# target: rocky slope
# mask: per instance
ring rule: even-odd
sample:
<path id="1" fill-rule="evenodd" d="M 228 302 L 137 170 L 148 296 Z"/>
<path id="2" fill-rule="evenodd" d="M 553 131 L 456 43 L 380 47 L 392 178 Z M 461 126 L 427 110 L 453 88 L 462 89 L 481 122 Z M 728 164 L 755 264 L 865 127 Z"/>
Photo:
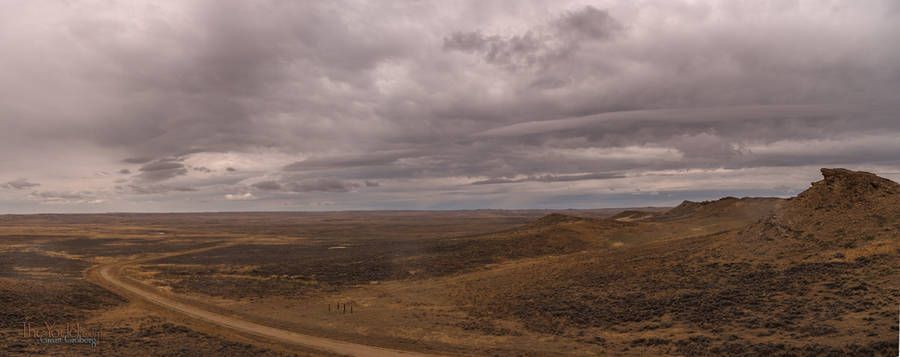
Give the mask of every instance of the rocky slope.
<path id="1" fill-rule="evenodd" d="M 614 355 L 748 356 L 897 355 L 896 304 L 900 295 L 900 221 L 897 183 L 867 173 L 838 169 L 823 169 L 824 180 L 813 183 L 811 188 L 790 200 L 729 198 L 701 203 L 687 202 L 655 218 L 634 222 L 635 228 L 663 226 L 672 231 L 682 224 L 707 224 L 713 220 L 750 223 L 742 229 L 701 236 L 689 231 L 679 238 L 663 239 L 608 249 L 591 250 L 462 280 L 457 288 L 459 300 L 476 317 L 514 321 L 531 330 L 592 344 L 591 353 Z M 751 213 L 763 215 L 749 221 L 734 217 Z"/>
<path id="2" fill-rule="evenodd" d="M 813 250 L 845 249 L 884 244 L 892 239 L 900 239 L 900 185 L 892 181 L 867 172 L 854 171 L 843 169 L 821 169 L 824 179 L 813 183 L 811 187 L 797 196 L 790 199 L 772 215 L 747 228 L 741 235 L 756 245 L 760 241 L 775 242 L 774 245 L 796 249 Z"/>

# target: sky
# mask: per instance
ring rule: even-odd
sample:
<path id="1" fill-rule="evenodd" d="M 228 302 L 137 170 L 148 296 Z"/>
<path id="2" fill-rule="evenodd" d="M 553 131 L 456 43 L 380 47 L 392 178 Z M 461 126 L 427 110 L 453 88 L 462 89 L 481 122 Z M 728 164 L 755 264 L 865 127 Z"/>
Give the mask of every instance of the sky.
<path id="1" fill-rule="evenodd" d="M 576 208 L 671 206 L 685 200 L 705 200 L 728 196 L 791 196 L 820 178 L 819 167 L 841 167 L 869 171 L 898 181 L 900 174 L 900 4 L 896 1 L 331 1 L 93 1 L 7 0 L 0 7 L 0 213 L 78 212 L 295 211 L 399 209 Z"/>

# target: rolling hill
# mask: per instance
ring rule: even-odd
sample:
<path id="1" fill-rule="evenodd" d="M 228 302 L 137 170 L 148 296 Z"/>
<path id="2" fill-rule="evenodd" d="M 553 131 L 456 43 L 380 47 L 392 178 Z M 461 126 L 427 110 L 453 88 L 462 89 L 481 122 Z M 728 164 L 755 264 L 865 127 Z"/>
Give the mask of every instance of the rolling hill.
<path id="1" fill-rule="evenodd" d="M 512 269 L 484 272 L 460 283 L 458 302 L 473 314 L 522 324 L 525 329 L 583 341 L 602 353 L 627 354 L 726 355 L 896 355 L 896 303 L 900 297 L 900 196 L 897 184 L 872 174 L 841 169 L 822 169 L 824 179 L 797 196 L 786 200 L 770 198 L 729 198 L 703 203 L 686 202 L 662 214 L 623 213 L 610 219 L 630 224 L 608 228 L 599 235 L 611 238 L 629 236 L 633 241 L 541 260 Z M 561 227 L 578 223 L 572 219 L 555 215 L 538 221 Z M 684 226 L 705 234 L 686 234 Z"/>

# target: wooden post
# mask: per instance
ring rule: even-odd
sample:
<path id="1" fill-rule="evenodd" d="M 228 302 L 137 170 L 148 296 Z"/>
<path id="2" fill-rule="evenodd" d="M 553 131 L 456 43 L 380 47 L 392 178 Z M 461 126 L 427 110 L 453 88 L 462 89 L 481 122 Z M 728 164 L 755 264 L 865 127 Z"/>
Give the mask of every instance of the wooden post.
<path id="1" fill-rule="evenodd" d="M 343 311 L 342 313 L 346 314 L 346 303 L 342 304 Z"/>
<path id="2" fill-rule="evenodd" d="M 351 301 L 350 306 L 350 312 L 352 315 L 353 311 L 353 304 Z"/>

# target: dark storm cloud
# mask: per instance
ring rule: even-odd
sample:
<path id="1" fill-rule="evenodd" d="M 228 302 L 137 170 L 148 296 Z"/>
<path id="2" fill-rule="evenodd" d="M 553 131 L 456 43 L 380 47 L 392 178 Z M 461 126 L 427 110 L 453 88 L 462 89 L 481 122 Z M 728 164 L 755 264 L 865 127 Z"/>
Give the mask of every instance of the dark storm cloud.
<path id="1" fill-rule="evenodd" d="M 616 2 L 605 4 L 529 1 L 359 3 L 355 2 L 286 2 L 263 0 L 49 4 L 13 2 L 0 3 L 0 67 L 5 69 L 0 76 L 0 150 L 7 181 L 27 176 L 49 192 L 109 191 L 118 184 L 117 194 L 171 194 L 190 193 L 266 202 L 262 191 L 290 196 L 354 197 L 362 201 L 379 201 L 368 195 L 391 190 L 399 208 L 452 191 L 485 202 L 506 197 L 481 195 L 519 185 L 531 187 L 602 186 L 655 171 L 789 167 L 835 163 L 890 164 L 900 136 L 900 47 L 891 45 L 900 34 L 900 15 L 894 2 L 873 0 L 825 5 L 812 2 Z M 26 194 L 32 181 L 3 183 L 6 195 Z M 119 171 L 118 178 L 98 178 L 94 173 Z M 543 194 L 537 189 L 521 196 Z"/>
<path id="2" fill-rule="evenodd" d="M 623 30 L 623 26 L 605 11 L 588 6 L 579 10 L 568 12 L 552 22 L 550 26 L 536 27 L 524 33 L 505 37 L 497 35 L 486 35 L 479 31 L 463 32 L 456 32 L 445 38 L 443 45 L 444 49 L 461 51 L 481 55 L 486 62 L 494 64 L 517 67 L 552 64 L 569 55 L 585 42 L 607 40 Z"/>
<path id="3" fill-rule="evenodd" d="M 470 32 L 468 33 L 456 33 L 445 39 L 444 48 L 451 50 L 457 50 L 479 54 L 483 56 L 484 60 L 490 63 L 508 65 L 530 65 L 538 61 L 545 56 L 549 56 L 546 52 L 550 50 L 543 42 L 532 34 L 517 35 L 509 38 L 501 38 L 497 36 L 485 36 L 479 32 Z"/>
<path id="4" fill-rule="evenodd" d="M 567 12 L 553 23 L 554 26 L 559 35 L 563 37 L 574 37 L 595 40 L 602 40 L 609 39 L 623 29 L 623 25 L 609 14 L 606 10 L 602 10 L 591 6 L 587 6 L 581 9 Z"/>
<path id="5" fill-rule="evenodd" d="M 135 177 L 139 180 L 147 182 L 166 180 L 178 176 L 185 175 L 189 172 L 183 163 L 173 160 L 158 160 L 153 162 L 145 164 L 138 169 L 140 173 Z"/>
<path id="6" fill-rule="evenodd" d="M 347 192 L 362 185 L 356 183 L 348 182 L 333 178 L 292 178 L 288 177 L 278 181 L 263 181 L 255 183 L 250 186 L 259 190 L 266 191 L 273 191 L 299 193 L 312 192 L 329 192 L 336 193 Z"/>
<path id="7" fill-rule="evenodd" d="M 145 172 L 166 171 L 175 170 L 179 170 L 184 169 L 185 166 L 181 163 L 173 161 L 163 160 L 147 164 L 141 167 L 138 171 Z"/>
<path id="8" fill-rule="evenodd" d="M 124 163 L 137 164 L 142 164 L 147 163 L 153 160 L 152 158 L 146 157 L 139 157 L 135 158 L 127 158 L 123 160 Z"/>
<path id="9" fill-rule="evenodd" d="M 158 185 L 128 185 L 125 187 L 121 188 L 122 191 L 127 193 L 142 194 L 162 194 L 172 192 L 192 192 L 197 190 L 191 187 L 183 186 L 179 186 L 156 184 Z"/>
<path id="10" fill-rule="evenodd" d="M 253 187 L 261 190 L 270 191 L 277 191 L 282 189 L 282 185 L 277 182 L 273 181 L 261 181 L 263 182 L 258 182 L 251 185 Z"/>
<path id="11" fill-rule="evenodd" d="M 21 178 L 0 185 L 3 188 L 10 189 L 23 190 L 39 186 L 41 184 L 29 182 L 27 179 Z"/>
<path id="12" fill-rule="evenodd" d="M 285 185 L 287 191 L 299 193 L 306 192 L 347 192 L 359 185 L 345 182 L 335 179 L 315 179 L 299 182 L 292 182 Z"/>

